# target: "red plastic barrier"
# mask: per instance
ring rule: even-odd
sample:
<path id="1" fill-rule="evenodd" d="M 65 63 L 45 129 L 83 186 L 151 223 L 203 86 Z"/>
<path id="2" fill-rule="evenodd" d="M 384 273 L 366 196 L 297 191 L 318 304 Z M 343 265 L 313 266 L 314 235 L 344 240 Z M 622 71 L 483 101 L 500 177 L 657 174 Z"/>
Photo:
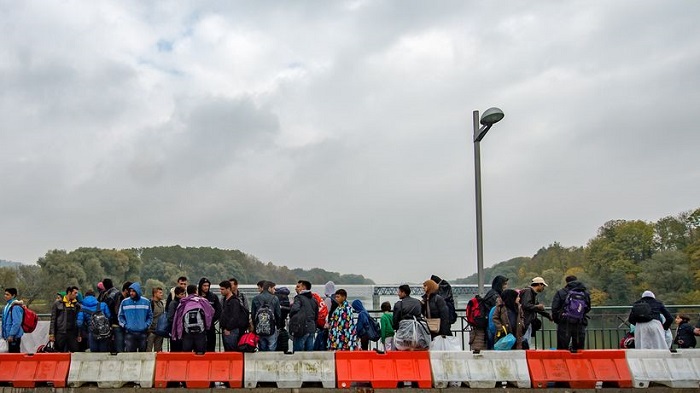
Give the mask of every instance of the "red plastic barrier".
<path id="1" fill-rule="evenodd" d="M 229 352 L 207 353 L 200 355 L 192 353 L 174 353 L 158 352 L 156 356 L 156 361 L 154 383 L 155 388 L 167 388 L 169 383 L 184 383 L 187 388 L 209 388 L 213 382 L 227 382 L 230 388 L 242 388 L 243 383 L 243 353 Z"/>
<path id="2" fill-rule="evenodd" d="M 611 385 L 621 388 L 632 388 L 632 378 L 627 364 L 624 350 L 586 350 L 575 353 L 562 350 L 534 350 L 526 352 L 527 361 L 533 388 L 547 388 L 549 383 L 564 384 L 574 389 L 593 389 Z"/>
<path id="3" fill-rule="evenodd" d="M 429 389 L 432 383 L 429 353 L 425 351 L 406 352 L 394 351 L 381 354 L 371 351 L 337 351 L 335 355 L 336 363 L 336 372 L 338 388 L 349 388 L 355 383 L 370 383 L 373 388 L 397 388 L 400 383 L 410 382 L 417 383 L 418 387 Z"/>
<path id="4" fill-rule="evenodd" d="M 56 388 L 65 388 L 70 367 L 70 353 L 64 353 L 14 354 L 3 353 L 0 356 L 0 382 L 10 382 L 14 388 L 35 388 L 37 383 L 50 383 Z"/>

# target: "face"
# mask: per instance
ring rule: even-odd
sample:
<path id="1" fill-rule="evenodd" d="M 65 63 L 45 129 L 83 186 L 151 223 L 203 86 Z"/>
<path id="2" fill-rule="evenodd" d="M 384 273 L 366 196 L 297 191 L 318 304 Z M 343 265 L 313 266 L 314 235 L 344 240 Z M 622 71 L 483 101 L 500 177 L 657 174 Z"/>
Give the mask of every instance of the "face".
<path id="1" fill-rule="evenodd" d="M 508 288 L 508 281 L 507 281 L 503 283 L 502 289 L 504 290 Z"/>
<path id="2" fill-rule="evenodd" d="M 202 286 L 202 291 L 203 293 L 207 293 L 209 292 L 210 284 L 208 283 L 203 283 Z"/>
<path id="3" fill-rule="evenodd" d="M 231 289 L 232 293 L 233 293 L 237 292 L 238 288 L 238 284 L 236 282 L 232 281 L 230 281 L 231 285 Z"/>
<path id="4" fill-rule="evenodd" d="M 220 287 L 220 291 L 222 296 L 226 297 L 230 294 L 230 290 L 229 289 L 224 287 Z"/>
<path id="5" fill-rule="evenodd" d="M 133 299 L 134 299 L 138 296 L 136 291 L 133 289 L 129 289 L 129 296 Z"/>
<path id="6" fill-rule="evenodd" d="M 300 293 L 300 292 L 305 289 L 304 288 L 302 284 L 301 283 L 297 283 L 295 289 L 296 293 Z"/>
<path id="7" fill-rule="evenodd" d="M 67 294 L 67 298 L 72 301 L 73 300 L 75 300 L 77 298 L 78 290 L 73 290 Z"/>
<path id="8" fill-rule="evenodd" d="M 538 284 L 534 286 L 534 288 L 535 292 L 540 293 L 545 289 L 545 288 L 544 284 Z"/>
<path id="9" fill-rule="evenodd" d="M 341 303 L 345 302 L 345 301 L 347 297 L 342 295 L 343 294 L 335 294 L 335 299 L 338 304 L 343 304 Z"/>
<path id="10" fill-rule="evenodd" d="M 155 294 L 154 293 L 154 298 L 158 301 L 162 300 L 163 298 L 163 291 L 161 290 L 157 290 Z"/>
<path id="11" fill-rule="evenodd" d="M 401 299 L 405 298 L 407 296 L 405 292 L 401 291 L 398 292 L 398 297 Z"/>
<path id="12" fill-rule="evenodd" d="M 188 284 L 187 280 L 179 280 L 178 282 L 178 286 L 184 289 L 186 289 L 186 288 Z"/>
<path id="13" fill-rule="evenodd" d="M 8 292 L 4 292 L 4 297 L 6 301 L 10 300 L 12 297 L 12 295 Z"/>
<path id="14" fill-rule="evenodd" d="M 675 320 L 676 325 L 680 325 L 682 321 L 681 317 L 676 315 Z M 6 294 L 6 299 L 7 297 L 7 292 Z"/>
<path id="15" fill-rule="evenodd" d="M 183 292 L 177 295 L 175 296 L 179 299 L 185 298 L 186 296 L 186 292 Z"/>
<path id="16" fill-rule="evenodd" d="M 268 288 L 268 291 L 272 294 L 274 295 L 275 293 L 275 286 L 272 286 Z"/>

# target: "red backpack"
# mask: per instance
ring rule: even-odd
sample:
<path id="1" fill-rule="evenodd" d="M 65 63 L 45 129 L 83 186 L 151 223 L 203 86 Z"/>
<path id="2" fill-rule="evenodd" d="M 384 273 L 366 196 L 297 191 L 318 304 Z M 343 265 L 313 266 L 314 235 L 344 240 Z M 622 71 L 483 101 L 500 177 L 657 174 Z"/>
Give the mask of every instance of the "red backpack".
<path id="1" fill-rule="evenodd" d="M 474 298 L 470 299 L 467 304 L 466 311 L 466 318 L 469 325 L 479 328 L 486 328 L 488 320 L 487 321 L 488 313 L 483 310 L 484 306 L 482 297 L 477 294 Z"/>
<path id="2" fill-rule="evenodd" d="M 312 293 L 313 297 L 318 305 L 318 314 L 316 323 L 318 328 L 322 328 L 325 326 L 326 320 L 328 316 L 328 308 L 324 300 L 316 293 Z"/>
<path id="3" fill-rule="evenodd" d="M 38 324 L 39 319 L 37 313 L 32 310 L 28 308 L 23 304 L 13 304 L 12 307 L 16 306 L 20 306 L 23 310 L 23 318 L 21 326 L 23 332 L 28 333 L 32 333 L 36 328 Z"/>

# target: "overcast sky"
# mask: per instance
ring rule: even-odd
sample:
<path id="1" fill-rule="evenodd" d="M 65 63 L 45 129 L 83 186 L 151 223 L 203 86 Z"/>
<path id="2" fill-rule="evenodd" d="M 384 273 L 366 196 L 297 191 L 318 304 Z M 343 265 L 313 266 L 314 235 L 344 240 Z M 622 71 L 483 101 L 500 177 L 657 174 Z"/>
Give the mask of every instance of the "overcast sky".
<path id="1" fill-rule="evenodd" d="M 37 1 L 0 1 L 0 259 L 32 263 L 51 249 L 71 250 L 83 246 L 110 248 L 174 245 L 238 249 L 274 264 L 361 274 L 380 282 L 422 281 L 434 273 L 452 280 L 476 272 L 472 111 L 499 106 L 506 114 L 481 143 L 485 265 L 533 253 L 557 240 L 565 246 L 582 246 L 610 219 L 641 219 L 650 221 L 700 207 L 700 22 L 700 1 L 438 1 L 253 1 L 249 2 Z"/>

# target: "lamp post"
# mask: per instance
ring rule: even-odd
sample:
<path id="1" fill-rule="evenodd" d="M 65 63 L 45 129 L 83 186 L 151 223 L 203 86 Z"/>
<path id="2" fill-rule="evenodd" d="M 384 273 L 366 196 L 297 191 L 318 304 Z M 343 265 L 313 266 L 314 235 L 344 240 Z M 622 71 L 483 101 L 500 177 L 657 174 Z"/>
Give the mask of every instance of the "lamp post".
<path id="1" fill-rule="evenodd" d="M 473 137 L 474 149 L 475 171 L 476 232 L 477 242 L 477 265 L 478 293 L 483 296 L 484 294 L 483 242 L 482 204 L 481 195 L 480 144 L 481 141 L 492 126 L 504 117 L 504 113 L 498 108 L 493 107 L 486 110 L 480 119 L 478 110 L 473 111 Z"/>

